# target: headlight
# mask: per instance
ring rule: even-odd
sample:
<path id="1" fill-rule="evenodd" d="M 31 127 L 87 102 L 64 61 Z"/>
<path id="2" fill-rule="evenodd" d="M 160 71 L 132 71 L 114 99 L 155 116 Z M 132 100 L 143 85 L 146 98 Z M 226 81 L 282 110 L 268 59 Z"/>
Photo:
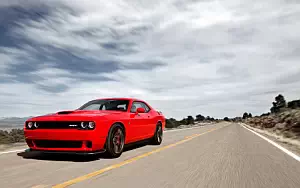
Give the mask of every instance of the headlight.
<path id="1" fill-rule="evenodd" d="M 86 129 L 88 124 L 86 123 L 88 122 L 81 122 L 81 127 L 82 129 Z"/>
<path id="2" fill-rule="evenodd" d="M 33 122 L 28 122 L 27 126 L 30 130 L 33 126 Z"/>
<path id="3" fill-rule="evenodd" d="M 38 128 L 38 126 L 37 122 L 34 122 L 34 128 Z"/>
<path id="4" fill-rule="evenodd" d="M 90 130 L 94 129 L 95 127 L 95 122 L 81 122 L 80 127 L 81 129 Z"/>
<path id="5" fill-rule="evenodd" d="M 38 128 L 38 123 L 36 122 L 29 122 L 26 124 L 26 128 L 29 129 L 34 129 Z"/>
<path id="6" fill-rule="evenodd" d="M 94 129 L 95 127 L 95 123 L 93 122 L 89 122 L 88 127 L 90 129 Z"/>

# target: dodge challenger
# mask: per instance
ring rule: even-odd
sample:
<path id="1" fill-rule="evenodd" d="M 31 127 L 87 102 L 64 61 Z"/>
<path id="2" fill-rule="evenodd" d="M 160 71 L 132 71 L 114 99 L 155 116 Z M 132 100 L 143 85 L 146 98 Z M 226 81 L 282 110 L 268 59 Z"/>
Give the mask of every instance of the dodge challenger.
<path id="1" fill-rule="evenodd" d="M 163 114 L 152 107 L 146 102 L 142 100 L 131 98 L 102 98 L 100 99 L 92 100 L 83 105 L 79 108 L 75 110 L 60 111 L 56 113 L 39 116 L 28 119 L 25 123 L 24 128 L 24 133 L 26 142 L 31 151 L 37 151 L 55 153 L 95 154 L 102 153 L 106 153 L 112 157 L 119 157 L 122 153 L 125 145 L 131 143 L 143 140 L 148 140 L 157 145 L 161 144 L 163 137 L 163 132 L 165 128 L 165 118 Z"/>

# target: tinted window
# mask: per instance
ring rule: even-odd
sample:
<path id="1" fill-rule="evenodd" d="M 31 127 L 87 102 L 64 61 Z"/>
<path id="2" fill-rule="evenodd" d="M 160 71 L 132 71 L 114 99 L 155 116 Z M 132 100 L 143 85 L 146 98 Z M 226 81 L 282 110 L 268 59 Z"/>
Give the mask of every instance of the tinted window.
<path id="1" fill-rule="evenodd" d="M 130 112 L 135 113 L 137 109 L 138 108 L 142 107 L 143 109 L 143 106 L 139 103 L 141 102 L 133 102 Z"/>
<path id="2" fill-rule="evenodd" d="M 142 102 L 133 102 L 130 112 L 135 113 L 138 107 L 139 108 L 144 108 L 146 113 L 147 112 L 151 109 L 147 106 L 147 105 Z"/>
<path id="3" fill-rule="evenodd" d="M 144 105 L 145 112 L 149 112 L 150 110 L 150 109 L 145 103 L 141 103 Z"/>
<path id="4" fill-rule="evenodd" d="M 110 110 L 123 111 L 127 111 L 129 102 L 128 100 L 94 100 L 85 104 L 77 110 Z"/>

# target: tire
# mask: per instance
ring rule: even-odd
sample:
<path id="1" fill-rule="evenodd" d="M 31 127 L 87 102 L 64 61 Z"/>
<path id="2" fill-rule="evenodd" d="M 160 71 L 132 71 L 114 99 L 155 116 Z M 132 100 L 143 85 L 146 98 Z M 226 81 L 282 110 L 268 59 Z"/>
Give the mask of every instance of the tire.
<path id="1" fill-rule="evenodd" d="M 151 142 L 153 145 L 160 145 L 162 143 L 163 135 L 163 133 L 162 126 L 159 122 L 156 127 L 156 130 Z"/>
<path id="2" fill-rule="evenodd" d="M 109 157 L 114 158 L 118 158 L 122 153 L 124 149 L 125 141 L 125 137 L 124 130 L 122 126 L 118 124 L 114 124 L 111 128 L 108 134 L 108 135 L 105 148 L 106 149 L 106 153 Z"/>

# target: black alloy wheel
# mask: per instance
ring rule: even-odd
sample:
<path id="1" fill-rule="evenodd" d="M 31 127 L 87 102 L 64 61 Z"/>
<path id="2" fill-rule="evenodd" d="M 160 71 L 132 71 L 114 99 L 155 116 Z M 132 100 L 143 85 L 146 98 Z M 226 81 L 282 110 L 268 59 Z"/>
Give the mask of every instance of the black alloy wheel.
<path id="1" fill-rule="evenodd" d="M 106 150 L 109 156 L 114 158 L 119 157 L 122 153 L 124 148 L 125 142 L 125 137 L 123 127 L 118 124 L 116 124 L 112 126 L 109 132 L 109 133 L 106 146 Z"/>
<path id="2" fill-rule="evenodd" d="M 160 123 L 158 123 L 156 129 L 154 136 L 152 139 L 152 143 L 155 145 L 160 145 L 162 141 L 163 137 L 163 132 L 162 127 Z"/>

